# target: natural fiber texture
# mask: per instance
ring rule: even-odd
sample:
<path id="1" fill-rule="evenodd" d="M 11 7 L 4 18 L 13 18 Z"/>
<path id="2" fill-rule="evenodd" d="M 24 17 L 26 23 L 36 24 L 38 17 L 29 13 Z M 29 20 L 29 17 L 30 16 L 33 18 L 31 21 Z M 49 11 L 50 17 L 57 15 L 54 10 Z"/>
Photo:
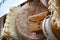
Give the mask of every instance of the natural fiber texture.
<path id="1" fill-rule="evenodd" d="M 4 36 L 4 35 L 8 37 L 6 38 L 9 38 L 8 40 L 11 40 L 9 39 L 11 38 L 15 38 L 17 40 L 19 39 L 18 36 L 16 27 L 15 22 L 15 18 L 16 16 L 19 12 L 20 8 L 18 7 L 11 7 L 8 13 L 7 12 L 6 22 L 3 29 L 2 35 Z"/>
<path id="2" fill-rule="evenodd" d="M 32 11 L 31 7 L 34 8 L 34 6 L 32 6 L 32 3 L 29 7 L 31 8 L 26 9 L 28 8 L 23 8 L 25 9 L 19 11 L 21 12 L 17 15 L 16 20 L 16 25 L 20 35 L 26 39 L 27 40 L 45 40 L 45 38 L 42 32 L 39 32 L 39 34 L 35 33 L 37 32 L 32 32 L 29 30 L 29 26 L 28 22 L 29 22 L 28 18 L 30 15 Z M 38 14 L 39 13 L 47 11 L 47 10 L 41 3 L 41 6 L 38 6 L 35 10 L 34 15 Z"/>
<path id="3" fill-rule="evenodd" d="M 32 13 L 32 10 L 30 10 L 35 7 L 32 6 L 32 8 L 31 7 L 31 5 L 29 9 L 28 7 L 28 3 L 25 4 L 25 5 L 20 8 L 19 7 L 15 7 L 11 8 L 7 14 L 6 22 L 3 29 L 2 35 L 4 36 L 4 35 L 8 37 L 8 40 L 12 40 L 9 38 L 14 38 L 14 40 L 20 40 L 20 37 L 23 37 L 24 39 L 24 40 L 28 39 L 26 40 L 42 40 L 46 38 L 44 36 L 43 33 L 38 34 L 30 32 L 28 26 L 29 28 L 28 23 L 28 19 L 27 19 L 30 14 L 31 11 Z M 39 7 L 41 6 L 38 7 L 40 8 L 37 7 L 34 14 L 38 14 L 38 13 L 48 10 L 43 6 Z M 41 8 L 42 7 L 44 8 Z M 41 9 L 42 9 L 42 10 L 41 11 Z M 15 21 L 15 19 L 16 19 L 16 20 Z M 18 29 L 18 30 L 17 31 L 17 29 Z"/>
<path id="4" fill-rule="evenodd" d="M 21 12 L 17 15 L 16 20 L 16 25 L 20 35 L 22 35 L 22 37 L 23 37 L 27 40 L 45 40 L 43 33 L 37 34 L 34 32 L 30 32 L 29 27 L 28 21 L 28 17 L 31 12 L 31 10 L 29 9 L 23 9 L 25 10 L 21 10 Z"/>
<path id="5" fill-rule="evenodd" d="M 11 7 L 8 12 L 7 15 L 5 24 L 3 29 L 2 36 L 7 37 L 9 39 L 7 40 L 11 40 L 11 38 L 15 40 L 23 40 L 21 39 L 25 40 L 20 36 L 19 36 L 16 25 L 15 24 L 15 19 L 17 15 L 17 14 L 21 12 L 20 10 L 21 10 L 28 8 L 27 6 L 29 5 L 26 4 L 20 9 L 20 7 Z"/>

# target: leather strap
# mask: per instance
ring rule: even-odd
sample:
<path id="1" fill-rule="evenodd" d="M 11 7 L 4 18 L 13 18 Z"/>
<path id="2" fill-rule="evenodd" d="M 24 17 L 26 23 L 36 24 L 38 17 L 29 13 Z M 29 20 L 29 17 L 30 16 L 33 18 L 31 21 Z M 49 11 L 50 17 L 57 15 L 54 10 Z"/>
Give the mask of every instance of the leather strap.
<path id="1" fill-rule="evenodd" d="M 31 15 L 33 15 L 35 11 L 35 10 L 39 5 L 41 1 L 39 0 L 38 0 L 36 4 L 35 5 L 34 9 L 32 10 Z"/>

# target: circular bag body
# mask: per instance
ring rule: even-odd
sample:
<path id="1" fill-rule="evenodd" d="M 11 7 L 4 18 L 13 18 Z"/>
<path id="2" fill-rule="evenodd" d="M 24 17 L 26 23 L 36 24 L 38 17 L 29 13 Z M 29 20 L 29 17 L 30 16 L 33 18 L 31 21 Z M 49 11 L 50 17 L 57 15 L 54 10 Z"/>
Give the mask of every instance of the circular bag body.
<path id="1" fill-rule="evenodd" d="M 24 12 L 20 11 L 21 12 L 17 15 L 16 20 L 16 24 L 20 37 L 21 35 L 24 39 L 25 40 L 45 40 L 46 39 L 42 32 L 38 33 L 34 32 L 32 32 L 29 30 L 29 26 L 28 21 L 29 23 L 28 17 L 30 13 L 29 9 L 25 9 L 27 10 L 22 11 Z"/>

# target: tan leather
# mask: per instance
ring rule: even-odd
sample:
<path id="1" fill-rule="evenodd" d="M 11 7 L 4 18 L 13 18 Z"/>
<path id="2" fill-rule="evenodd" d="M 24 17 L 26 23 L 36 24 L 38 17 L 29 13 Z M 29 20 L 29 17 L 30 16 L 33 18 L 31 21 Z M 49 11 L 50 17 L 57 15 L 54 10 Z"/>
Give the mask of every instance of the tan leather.
<path id="1" fill-rule="evenodd" d="M 30 25 L 29 29 L 30 27 L 30 31 L 37 31 L 41 30 L 41 27 L 43 19 L 47 16 L 48 12 L 46 11 L 47 12 L 43 12 L 36 15 L 30 16 L 28 17 L 29 21 L 29 27 Z"/>

